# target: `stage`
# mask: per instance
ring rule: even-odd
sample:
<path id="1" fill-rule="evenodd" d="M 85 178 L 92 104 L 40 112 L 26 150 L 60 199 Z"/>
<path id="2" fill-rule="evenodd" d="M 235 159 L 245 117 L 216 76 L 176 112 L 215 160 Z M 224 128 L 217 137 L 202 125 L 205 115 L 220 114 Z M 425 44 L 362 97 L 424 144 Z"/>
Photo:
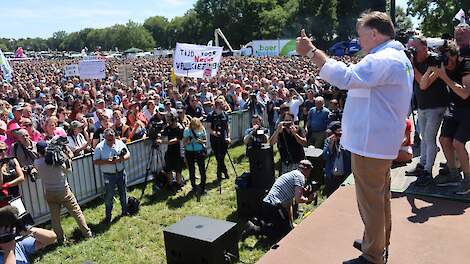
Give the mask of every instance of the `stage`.
<path id="1" fill-rule="evenodd" d="M 394 193 L 392 201 L 392 231 L 389 264 L 442 264 L 465 263 L 470 262 L 470 208 L 470 203 L 432 197 L 426 197 Z M 308 263 L 332 263 L 337 264 L 358 256 L 361 253 L 351 246 L 354 239 L 361 238 L 363 227 L 357 208 L 354 186 L 343 186 L 305 219 L 290 233 L 278 243 L 279 247 L 271 250 L 257 262 L 261 264 Z"/>

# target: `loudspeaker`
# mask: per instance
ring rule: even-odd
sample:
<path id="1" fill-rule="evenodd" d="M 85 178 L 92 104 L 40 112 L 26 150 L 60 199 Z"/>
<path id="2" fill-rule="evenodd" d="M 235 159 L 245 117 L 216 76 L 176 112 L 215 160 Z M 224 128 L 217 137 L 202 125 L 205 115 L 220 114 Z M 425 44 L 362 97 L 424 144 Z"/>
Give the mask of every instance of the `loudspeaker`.
<path id="1" fill-rule="evenodd" d="M 269 191 L 269 189 L 247 188 L 240 188 L 236 187 L 237 207 L 237 212 L 239 216 L 250 218 L 249 217 L 259 216 L 261 211 L 262 205 L 262 201 Z"/>
<path id="2" fill-rule="evenodd" d="M 250 165 L 251 182 L 250 186 L 254 188 L 265 189 L 270 188 L 273 184 L 275 180 L 274 163 L 273 149 L 270 145 L 264 146 L 259 147 L 252 147 L 248 153 Z"/>
<path id="3" fill-rule="evenodd" d="M 166 254 L 168 264 L 185 264 L 189 263 L 198 264 L 215 264 L 236 263 L 239 259 L 238 238 L 238 234 L 235 223 L 198 216 L 188 216 L 180 221 L 164 229 L 164 235 Z"/>
<path id="4" fill-rule="evenodd" d="M 320 186 L 324 184 L 324 167 L 323 150 L 321 149 L 316 148 L 312 147 L 307 147 L 309 148 L 304 148 L 306 159 L 307 159 L 312 163 L 313 167 L 311 171 L 311 175 L 313 180 L 317 182 Z"/>

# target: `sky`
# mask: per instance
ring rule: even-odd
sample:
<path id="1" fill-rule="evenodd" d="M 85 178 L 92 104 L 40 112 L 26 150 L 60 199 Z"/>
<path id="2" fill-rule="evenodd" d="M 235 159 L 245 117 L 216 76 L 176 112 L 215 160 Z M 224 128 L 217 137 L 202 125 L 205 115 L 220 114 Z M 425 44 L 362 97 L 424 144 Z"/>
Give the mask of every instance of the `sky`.
<path id="1" fill-rule="evenodd" d="M 0 24 L 0 37 L 9 38 L 16 38 L 37 37 L 48 38 L 55 32 L 62 30 L 70 33 L 76 31 L 86 28 L 101 28 L 118 24 L 123 24 L 130 20 L 137 22 L 143 23 L 146 18 L 158 15 L 166 17 L 170 19 L 176 16 L 182 16 L 188 10 L 193 7 L 196 0 L 83 0 L 23 0 L 17 1 L 10 0 L 2 1 L 0 8 L 0 12 L 2 20 Z M 398 6 L 406 7 L 407 0 L 396 0 Z"/>

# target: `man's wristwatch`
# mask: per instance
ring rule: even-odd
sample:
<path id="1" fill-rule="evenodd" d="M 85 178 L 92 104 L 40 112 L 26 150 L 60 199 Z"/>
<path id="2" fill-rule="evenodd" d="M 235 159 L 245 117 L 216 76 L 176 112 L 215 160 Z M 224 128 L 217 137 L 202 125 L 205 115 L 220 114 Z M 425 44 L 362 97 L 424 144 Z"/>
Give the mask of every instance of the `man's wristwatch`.
<path id="1" fill-rule="evenodd" d="M 308 58 L 312 59 L 314 57 L 317 50 L 317 48 L 316 48 L 309 50 L 306 55 Z"/>

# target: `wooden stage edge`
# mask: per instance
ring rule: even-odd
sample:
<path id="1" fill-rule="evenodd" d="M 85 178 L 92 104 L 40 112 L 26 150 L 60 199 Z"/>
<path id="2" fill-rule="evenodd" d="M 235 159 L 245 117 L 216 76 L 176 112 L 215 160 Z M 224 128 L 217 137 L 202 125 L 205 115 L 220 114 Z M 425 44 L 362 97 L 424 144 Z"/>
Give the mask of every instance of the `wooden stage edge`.
<path id="1" fill-rule="evenodd" d="M 466 203 L 444 199 L 394 193 L 392 201 L 392 230 L 389 261 L 390 264 L 439 264 L 470 263 L 470 203 Z M 337 264 L 359 256 L 360 252 L 352 247 L 352 241 L 362 237 L 363 225 L 358 212 L 355 195 L 354 186 L 346 186 L 339 189 L 283 239 L 278 243 L 279 247 L 271 250 L 256 263 L 263 264 L 306 263 Z"/>

